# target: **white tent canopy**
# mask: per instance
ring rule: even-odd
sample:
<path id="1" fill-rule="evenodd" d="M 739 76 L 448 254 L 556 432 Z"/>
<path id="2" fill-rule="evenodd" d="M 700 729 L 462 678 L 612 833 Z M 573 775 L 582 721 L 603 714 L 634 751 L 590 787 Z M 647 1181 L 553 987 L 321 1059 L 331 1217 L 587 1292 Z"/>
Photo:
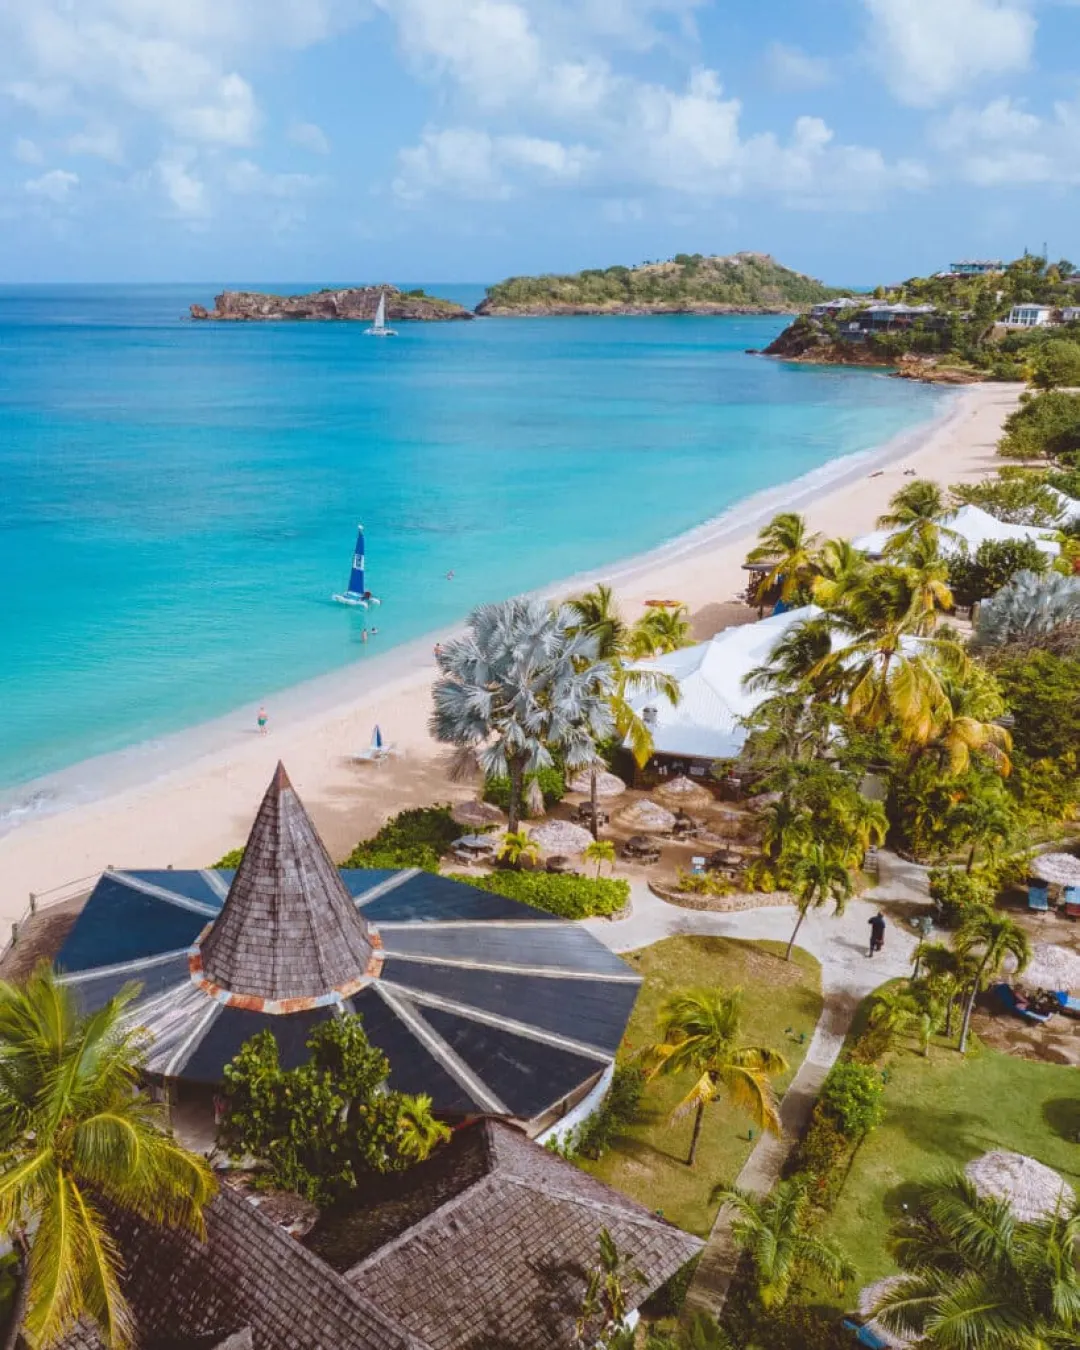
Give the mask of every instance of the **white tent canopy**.
<path id="1" fill-rule="evenodd" d="M 637 713 L 648 715 L 656 752 L 666 755 L 713 759 L 735 757 L 741 749 L 747 735 L 741 721 L 768 696 L 767 691 L 744 691 L 741 681 L 752 668 L 767 664 L 773 648 L 788 629 L 823 612 L 817 606 L 807 606 L 751 623 L 724 630 L 709 641 L 670 653 L 642 665 L 642 669 L 658 669 L 677 679 L 682 697 L 676 707 L 661 693 L 638 693 L 629 700 Z"/>
<path id="2" fill-rule="evenodd" d="M 950 554 L 965 546 L 972 555 L 984 541 L 1033 540 L 1044 553 L 1056 557 L 1060 551 L 1059 544 L 1046 537 L 1048 531 L 1044 528 L 1002 522 L 977 506 L 965 505 L 953 514 L 942 518 L 940 524 L 946 529 L 953 531 L 956 537 L 942 533 L 940 546 L 943 554 Z M 853 541 L 855 547 L 873 556 L 880 556 L 887 542 L 897 531 L 893 529 L 882 529 L 857 538 Z"/>
<path id="3" fill-rule="evenodd" d="M 1053 494 L 1061 507 L 1062 513 L 1059 519 L 1062 525 L 1071 523 L 1080 519 L 1080 501 L 1077 501 L 1055 487 L 1048 487 L 1049 492 Z"/>

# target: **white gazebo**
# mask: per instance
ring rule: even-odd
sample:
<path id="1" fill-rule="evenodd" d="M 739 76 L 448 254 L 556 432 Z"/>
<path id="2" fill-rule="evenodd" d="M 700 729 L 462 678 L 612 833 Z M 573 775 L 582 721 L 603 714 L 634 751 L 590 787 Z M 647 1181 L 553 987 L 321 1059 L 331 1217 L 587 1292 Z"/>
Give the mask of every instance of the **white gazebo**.
<path id="1" fill-rule="evenodd" d="M 1060 552 L 1060 546 L 1048 535 L 1053 532 L 1041 527 L 1006 523 L 999 520 L 977 506 L 965 505 L 951 515 L 941 518 L 939 523 L 942 528 L 940 547 L 942 553 L 948 555 L 965 549 L 973 555 L 981 543 L 1031 540 L 1043 552 L 1055 558 Z M 878 530 L 856 538 L 853 542 L 855 547 L 874 557 L 881 556 L 889 539 L 899 531 L 892 528 Z"/>

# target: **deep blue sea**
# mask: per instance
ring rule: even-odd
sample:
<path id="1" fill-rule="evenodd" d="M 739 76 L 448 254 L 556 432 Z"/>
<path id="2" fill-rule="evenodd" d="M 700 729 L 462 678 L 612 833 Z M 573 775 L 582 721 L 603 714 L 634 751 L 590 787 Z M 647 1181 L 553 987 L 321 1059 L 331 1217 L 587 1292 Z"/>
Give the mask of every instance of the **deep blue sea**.
<path id="1" fill-rule="evenodd" d="M 176 287 L 29 287 L 0 290 L 0 787 L 21 783 L 88 757 L 188 726 L 459 620 L 470 606 L 640 553 L 717 514 L 758 489 L 785 483 L 838 456 L 873 446 L 934 415 L 941 395 L 931 388 L 865 373 L 787 366 L 747 356 L 784 326 L 776 318 L 563 318 L 401 326 L 398 338 L 377 342 L 352 325 L 211 325 L 184 319 L 190 301 L 210 302 L 214 285 Z M 358 520 L 367 527 L 369 584 L 382 599 L 378 640 L 361 645 L 362 616 L 329 600 L 344 586 Z M 481 287 L 431 286 L 433 291 L 474 304 Z"/>

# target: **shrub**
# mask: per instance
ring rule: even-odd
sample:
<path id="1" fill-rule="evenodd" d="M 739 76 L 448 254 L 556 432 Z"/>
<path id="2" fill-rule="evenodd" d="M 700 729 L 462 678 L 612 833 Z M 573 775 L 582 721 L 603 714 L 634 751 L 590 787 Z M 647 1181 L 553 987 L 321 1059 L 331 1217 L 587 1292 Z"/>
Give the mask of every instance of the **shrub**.
<path id="1" fill-rule="evenodd" d="M 960 869 L 943 867 L 933 869 L 929 874 L 929 894 L 939 909 L 940 921 L 945 928 L 957 928 L 970 907 L 979 904 L 993 904 L 994 895 L 987 882 Z"/>
<path id="2" fill-rule="evenodd" d="M 543 796 L 545 810 L 561 801 L 566 791 L 565 779 L 561 770 L 555 767 L 547 767 L 526 775 L 524 781 L 523 814 L 529 814 L 525 807 L 529 788 L 533 781 L 537 783 Z M 494 777 L 489 779 L 484 787 L 483 800 L 498 807 L 504 811 L 508 811 L 510 802 L 510 781 L 508 777 Z"/>
<path id="3" fill-rule="evenodd" d="M 677 872 L 676 890 L 687 894 L 720 897 L 732 894 L 735 888 L 732 882 L 716 872 L 693 873 L 681 868 Z"/>
<path id="4" fill-rule="evenodd" d="M 1060 459 L 1080 448 L 1080 396 L 1056 390 L 1030 397 L 1023 397 L 1019 407 L 1005 421 L 1005 434 L 999 444 L 999 454 L 1010 457 Z"/>
<path id="5" fill-rule="evenodd" d="M 572 1149 L 574 1156 L 597 1160 L 602 1157 L 621 1128 L 634 1122 L 637 1118 L 645 1082 L 645 1072 L 640 1066 L 631 1064 L 616 1066 L 608 1094 L 594 1113 L 578 1127 L 573 1136 Z"/>
<path id="6" fill-rule="evenodd" d="M 237 869 L 244 856 L 245 849 L 241 847 L 228 851 L 225 855 L 212 865 L 213 869 Z"/>
<path id="7" fill-rule="evenodd" d="M 452 818 L 449 805 L 404 810 L 385 823 L 371 839 L 361 841 L 341 866 L 349 868 L 384 868 L 395 869 L 415 867 L 428 871 L 437 871 L 442 854 L 461 833 L 461 828 Z"/>
<path id="8" fill-rule="evenodd" d="M 884 1113 L 883 1101 L 884 1086 L 880 1073 L 870 1066 L 847 1061 L 833 1066 L 823 1087 L 820 1101 L 824 1111 L 834 1118 L 843 1133 L 853 1139 L 861 1139 L 882 1120 Z"/>
<path id="9" fill-rule="evenodd" d="M 629 883 L 625 880 L 532 872 L 506 872 L 493 873 L 483 877 L 459 876 L 453 878 L 488 892 L 505 896 L 567 919 L 580 919 L 592 916 L 607 916 L 616 913 L 628 903 L 630 891 Z"/>
<path id="10" fill-rule="evenodd" d="M 956 503 L 976 505 L 1003 522 L 1052 528 L 1062 513 L 1062 504 L 1040 474 L 1009 466 L 1001 476 L 973 484 L 955 484 L 949 490 Z"/>
<path id="11" fill-rule="evenodd" d="M 987 540 L 981 543 L 973 556 L 965 552 L 956 554 L 949 561 L 949 585 L 957 604 L 968 606 L 997 593 L 1018 573 L 1026 571 L 1037 574 L 1045 573 L 1049 566 L 1049 558 L 1034 541 L 1026 540 Z"/>
<path id="12" fill-rule="evenodd" d="M 1048 390 L 1058 387 L 1080 385 L 1080 344 L 1065 338 L 1051 338 L 1041 344 L 1032 362 L 1032 383 L 1041 390 Z"/>

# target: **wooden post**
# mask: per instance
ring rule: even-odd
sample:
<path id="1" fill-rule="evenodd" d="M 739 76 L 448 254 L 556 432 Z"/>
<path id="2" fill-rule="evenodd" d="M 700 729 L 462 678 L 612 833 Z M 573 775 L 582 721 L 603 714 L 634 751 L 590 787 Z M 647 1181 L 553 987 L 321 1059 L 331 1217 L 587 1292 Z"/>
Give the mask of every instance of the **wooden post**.
<path id="1" fill-rule="evenodd" d="M 29 892 L 29 907 L 31 915 L 37 914 L 37 898 L 34 892 Z"/>

